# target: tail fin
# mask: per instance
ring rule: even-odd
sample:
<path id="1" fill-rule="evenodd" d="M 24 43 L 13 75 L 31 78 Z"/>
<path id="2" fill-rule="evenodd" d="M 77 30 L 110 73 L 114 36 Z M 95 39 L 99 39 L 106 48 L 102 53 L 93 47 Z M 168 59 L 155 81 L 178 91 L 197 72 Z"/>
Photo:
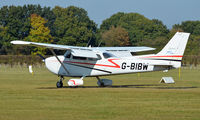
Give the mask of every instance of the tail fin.
<path id="1" fill-rule="evenodd" d="M 155 55 L 158 56 L 165 56 L 169 58 L 169 57 L 174 60 L 181 61 L 186 47 L 186 43 L 187 44 L 190 33 L 181 32 L 177 32 L 167 44 L 160 52 Z"/>

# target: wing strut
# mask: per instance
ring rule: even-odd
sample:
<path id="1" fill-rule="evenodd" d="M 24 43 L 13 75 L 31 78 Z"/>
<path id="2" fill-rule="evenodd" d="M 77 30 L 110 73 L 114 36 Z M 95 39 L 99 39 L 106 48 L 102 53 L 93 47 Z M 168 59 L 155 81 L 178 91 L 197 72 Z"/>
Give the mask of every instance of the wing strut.
<path id="1" fill-rule="evenodd" d="M 50 50 L 59 62 L 67 73 L 70 74 L 66 67 L 64 65 L 57 56 L 53 49 L 50 49 Z"/>

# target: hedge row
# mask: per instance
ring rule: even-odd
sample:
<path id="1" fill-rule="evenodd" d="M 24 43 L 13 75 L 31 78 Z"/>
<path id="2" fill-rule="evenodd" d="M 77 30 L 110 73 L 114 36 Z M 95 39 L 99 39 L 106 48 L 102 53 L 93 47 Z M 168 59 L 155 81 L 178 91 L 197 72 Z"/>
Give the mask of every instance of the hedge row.
<path id="1" fill-rule="evenodd" d="M 0 55 L 0 64 L 8 64 L 12 66 L 13 65 L 19 64 L 24 65 L 24 64 L 31 65 L 41 64 L 43 63 L 41 58 L 39 56 L 23 55 Z M 192 55 L 194 56 L 184 56 L 182 64 L 185 65 L 191 65 L 198 66 L 196 65 L 200 64 L 200 56 L 196 56 Z"/>
<path id="2" fill-rule="evenodd" d="M 17 55 L 0 55 L 0 64 L 8 64 L 12 66 L 13 65 L 19 64 L 22 65 L 26 64 L 29 65 L 34 65 L 40 63 L 38 64 L 42 64 L 42 59 L 38 56 L 24 55 L 19 55 L 21 56 Z"/>

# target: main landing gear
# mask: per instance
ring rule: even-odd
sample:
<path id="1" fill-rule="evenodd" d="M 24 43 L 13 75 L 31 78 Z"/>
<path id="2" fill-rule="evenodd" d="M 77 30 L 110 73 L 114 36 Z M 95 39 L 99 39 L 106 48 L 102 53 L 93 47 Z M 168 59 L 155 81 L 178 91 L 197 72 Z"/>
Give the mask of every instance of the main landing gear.
<path id="1" fill-rule="evenodd" d="M 62 88 L 63 86 L 63 82 L 61 82 L 65 79 L 64 78 L 62 75 L 60 79 L 56 84 L 57 88 Z"/>
<path id="2" fill-rule="evenodd" d="M 104 83 L 98 76 L 96 77 L 98 81 L 97 83 L 99 87 L 105 87 Z"/>
<path id="3" fill-rule="evenodd" d="M 97 85 L 100 87 L 112 86 L 112 80 L 106 79 L 100 79 L 98 76 L 96 77 L 98 81 L 97 80 Z"/>

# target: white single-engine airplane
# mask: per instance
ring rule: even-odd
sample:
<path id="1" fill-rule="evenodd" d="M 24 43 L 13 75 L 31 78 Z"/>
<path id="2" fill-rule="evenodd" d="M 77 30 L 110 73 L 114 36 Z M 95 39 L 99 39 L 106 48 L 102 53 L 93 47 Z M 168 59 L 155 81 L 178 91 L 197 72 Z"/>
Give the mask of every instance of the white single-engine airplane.
<path id="1" fill-rule="evenodd" d="M 15 40 L 17 41 L 11 41 L 12 44 L 29 45 L 49 48 L 54 56 L 45 59 L 45 64 L 49 71 L 59 76 L 60 78 L 56 85 L 59 88 L 63 87 L 64 76 L 76 77 L 80 77 L 80 79 L 71 79 L 67 82 L 69 86 L 78 86 L 83 85 L 83 78 L 90 76 L 96 77 L 98 80 L 97 84 L 100 86 L 112 86 L 112 80 L 104 79 L 100 79 L 99 76 L 104 76 L 118 74 L 136 73 L 141 72 L 146 72 L 166 70 L 177 68 L 181 67 L 181 63 L 184 52 L 190 33 L 177 32 L 164 48 L 160 52 L 156 54 L 144 55 L 133 56 L 130 52 L 138 52 L 145 51 L 154 50 L 154 48 L 146 47 L 81 47 L 61 45 L 42 43 L 23 41 Z M 57 56 L 53 49 L 66 50 L 65 54 L 61 56 Z"/>

